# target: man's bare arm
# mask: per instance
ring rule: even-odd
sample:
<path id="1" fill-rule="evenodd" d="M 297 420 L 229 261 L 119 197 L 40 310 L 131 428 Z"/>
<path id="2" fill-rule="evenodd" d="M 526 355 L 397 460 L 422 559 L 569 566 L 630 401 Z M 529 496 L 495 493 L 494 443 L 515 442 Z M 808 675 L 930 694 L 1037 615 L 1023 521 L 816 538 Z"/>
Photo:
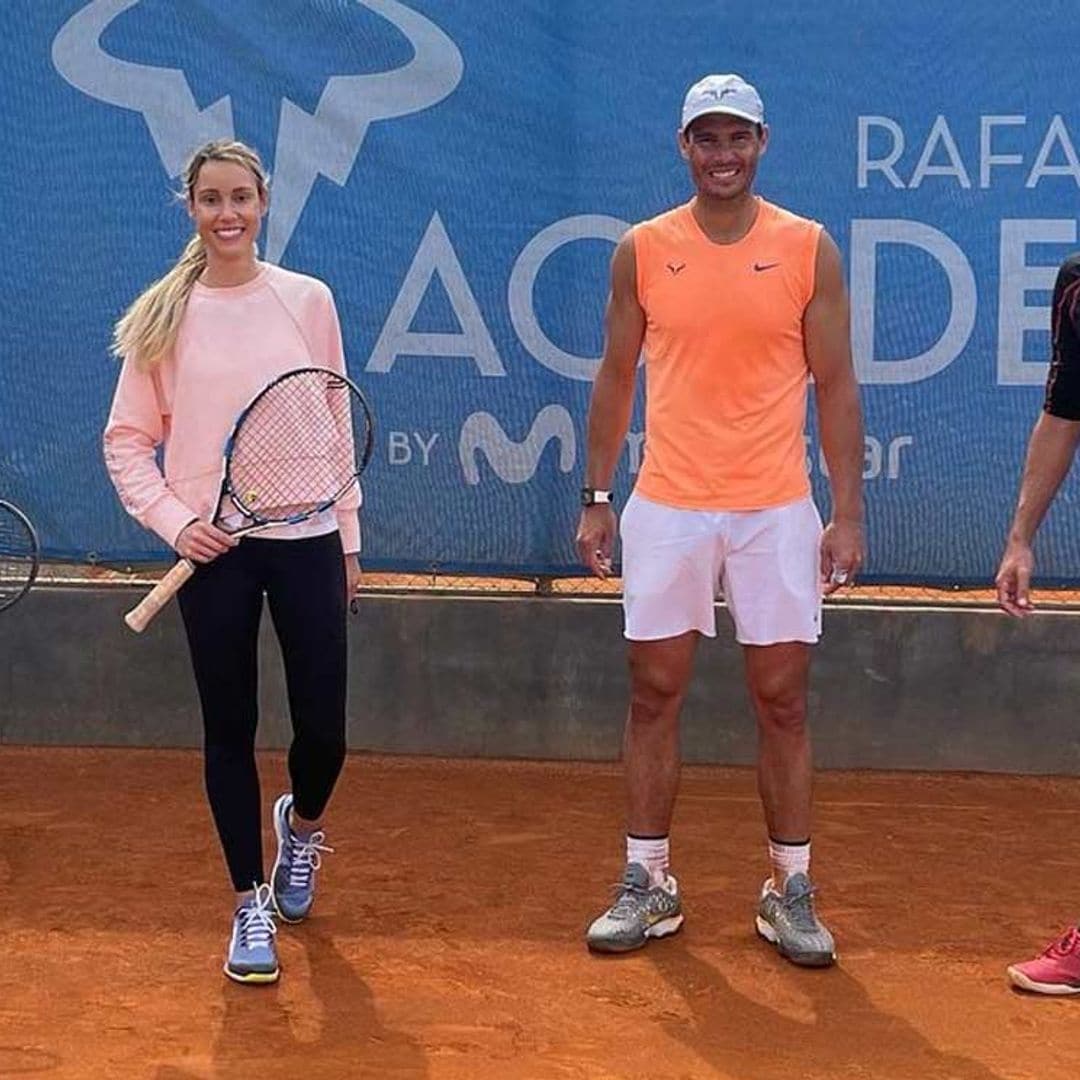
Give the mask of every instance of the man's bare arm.
<path id="1" fill-rule="evenodd" d="M 637 365 L 645 331 L 645 316 L 637 298 L 635 253 L 631 233 L 627 233 L 617 245 L 611 264 L 611 289 L 605 315 L 605 344 L 602 362 L 594 383 L 588 418 L 588 453 L 585 482 L 589 486 L 600 488 L 610 487 L 629 426 L 632 410 Z"/>
<path id="2" fill-rule="evenodd" d="M 1043 412 L 1034 426 L 1029 442 L 1017 506 L 995 582 L 999 605 L 1010 614 L 1023 617 L 1034 610 L 1030 594 L 1034 563 L 1032 545 L 1036 533 L 1060 486 L 1069 472 L 1080 438 L 1080 422 L 1062 418 Z"/>
<path id="3" fill-rule="evenodd" d="M 817 256 L 815 293 L 804 315 L 804 334 L 808 365 L 814 377 L 821 443 L 828 468 L 833 504 L 833 519 L 860 522 L 863 516 L 862 476 L 864 448 L 862 419 L 858 387 L 853 368 L 850 344 L 850 309 L 839 251 L 830 236 L 822 232 Z"/>
<path id="4" fill-rule="evenodd" d="M 586 487 L 610 489 L 629 426 L 632 411 L 637 365 L 645 332 L 645 316 L 637 298 L 636 263 L 632 234 L 628 233 L 617 245 L 611 264 L 611 290 L 606 310 L 604 355 L 593 387 L 588 418 L 588 453 L 585 477 Z M 609 574 L 617 527 L 615 513 L 609 503 L 584 508 L 575 540 L 582 562 L 601 578 Z"/>
<path id="5" fill-rule="evenodd" d="M 821 573 L 826 595 L 854 578 L 864 559 L 862 473 L 864 449 L 863 428 L 858 386 L 853 369 L 850 344 L 850 310 L 840 254 L 832 238 L 822 232 L 816 257 L 815 291 L 804 315 L 804 339 L 808 365 L 814 377 L 821 443 L 828 468 L 832 500 L 832 517 L 823 535 L 821 549 Z"/>
<path id="6" fill-rule="evenodd" d="M 1030 545 L 1055 496 L 1071 467 L 1080 438 L 1080 421 L 1062 419 L 1043 412 L 1035 424 L 1029 442 L 1018 501 L 1008 539 Z"/>

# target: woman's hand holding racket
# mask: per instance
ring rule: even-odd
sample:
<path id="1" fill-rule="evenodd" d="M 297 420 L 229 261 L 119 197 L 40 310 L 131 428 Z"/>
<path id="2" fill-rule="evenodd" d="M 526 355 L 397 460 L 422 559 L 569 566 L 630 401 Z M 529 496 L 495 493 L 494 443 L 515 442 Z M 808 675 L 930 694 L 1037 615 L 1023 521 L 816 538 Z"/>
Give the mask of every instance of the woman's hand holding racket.
<path id="1" fill-rule="evenodd" d="M 231 535 L 213 525 L 196 519 L 187 525 L 180 533 L 174 545 L 175 549 L 183 558 L 195 563 L 207 563 L 228 551 L 239 543 L 239 538 Z"/>

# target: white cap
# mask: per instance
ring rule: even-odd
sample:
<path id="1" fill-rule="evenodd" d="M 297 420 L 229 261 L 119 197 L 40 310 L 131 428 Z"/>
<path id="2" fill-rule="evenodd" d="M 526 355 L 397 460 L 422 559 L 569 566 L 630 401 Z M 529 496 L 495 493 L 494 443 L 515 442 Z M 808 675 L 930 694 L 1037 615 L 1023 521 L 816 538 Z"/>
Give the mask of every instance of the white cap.
<path id="1" fill-rule="evenodd" d="M 756 124 L 764 124 L 764 105 L 756 89 L 736 74 L 712 74 L 703 78 L 689 89 L 684 100 L 682 111 L 681 131 L 685 132 L 689 124 L 699 117 L 708 114 L 727 114 L 742 118 Z"/>

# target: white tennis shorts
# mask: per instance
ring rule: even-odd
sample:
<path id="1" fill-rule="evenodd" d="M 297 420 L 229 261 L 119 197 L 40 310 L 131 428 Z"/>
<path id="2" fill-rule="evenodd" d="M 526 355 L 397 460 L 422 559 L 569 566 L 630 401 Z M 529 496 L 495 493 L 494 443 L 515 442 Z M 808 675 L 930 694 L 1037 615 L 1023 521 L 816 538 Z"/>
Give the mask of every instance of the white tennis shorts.
<path id="1" fill-rule="evenodd" d="M 623 511 L 620 524 L 623 573 L 623 598 L 626 638 L 639 641 L 660 640 L 695 630 L 708 637 L 716 636 L 715 602 L 722 594 L 734 623 L 736 640 L 744 645 L 768 645 L 786 642 L 816 643 L 820 637 L 822 589 L 820 579 L 821 520 L 811 497 L 778 507 L 746 512 L 721 512 L 679 509 L 652 502 L 634 492 Z"/>

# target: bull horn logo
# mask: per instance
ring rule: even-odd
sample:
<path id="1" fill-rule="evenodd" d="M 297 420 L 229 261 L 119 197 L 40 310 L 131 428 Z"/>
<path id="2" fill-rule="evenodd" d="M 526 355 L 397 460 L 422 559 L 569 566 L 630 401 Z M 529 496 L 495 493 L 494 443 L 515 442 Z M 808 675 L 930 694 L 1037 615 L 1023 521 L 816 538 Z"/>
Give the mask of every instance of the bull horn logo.
<path id="1" fill-rule="evenodd" d="M 442 101 L 456 88 L 463 75 L 464 61 L 455 43 L 434 23 L 395 0 L 356 0 L 391 23 L 407 38 L 415 53 L 411 60 L 395 70 L 359 75 L 332 75 L 327 82 L 314 113 L 308 113 L 287 98 L 282 101 L 275 152 L 273 199 L 267 225 L 266 258 L 274 263 L 280 259 L 296 226 L 318 175 L 322 174 L 342 187 L 348 181 L 370 123 L 422 111 Z M 112 105 L 142 113 L 167 174 L 178 176 L 188 155 L 203 141 L 234 136 L 231 100 L 227 95 L 200 111 L 185 74 L 179 69 L 129 63 L 104 51 L 100 39 L 110 23 L 141 0 L 93 0 L 65 22 L 53 42 L 52 62 L 62 77 L 85 94 Z"/>

